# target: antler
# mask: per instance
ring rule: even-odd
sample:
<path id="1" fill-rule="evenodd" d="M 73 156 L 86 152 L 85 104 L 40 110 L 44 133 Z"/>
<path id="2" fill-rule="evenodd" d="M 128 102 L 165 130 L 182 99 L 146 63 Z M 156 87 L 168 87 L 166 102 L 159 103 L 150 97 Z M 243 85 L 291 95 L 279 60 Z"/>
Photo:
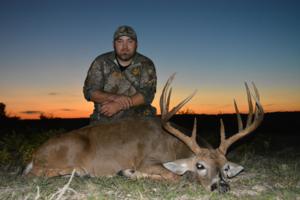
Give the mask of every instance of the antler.
<path id="1" fill-rule="evenodd" d="M 225 130 L 223 121 L 224 120 L 220 119 L 221 126 L 220 129 L 221 139 L 221 143 L 218 149 L 220 151 L 225 155 L 229 147 L 235 142 L 244 137 L 256 129 L 261 123 L 263 119 L 264 115 L 264 111 L 262 106 L 260 102 L 260 97 L 257 89 L 254 83 L 252 83 L 254 90 L 254 95 L 250 93 L 249 87 L 248 86 L 246 82 L 245 85 L 247 93 L 247 94 L 249 109 L 246 126 L 247 127 L 243 128 L 242 120 L 235 100 L 234 101 L 234 105 L 237 116 L 239 131 L 238 133 L 232 136 L 227 139 L 225 137 Z M 255 101 L 255 110 L 253 115 L 253 108 L 251 94 Z M 254 119 L 253 117 L 254 114 Z"/>
<path id="2" fill-rule="evenodd" d="M 201 152 L 201 148 L 198 145 L 196 141 L 196 135 L 197 129 L 196 131 L 197 121 L 195 117 L 194 124 L 192 134 L 191 138 L 187 136 L 183 133 L 171 126 L 172 125 L 168 122 L 171 117 L 181 108 L 188 102 L 189 102 L 194 95 L 195 95 L 196 91 L 195 91 L 189 96 L 183 100 L 169 111 L 169 106 L 172 90 L 172 88 L 170 88 L 170 85 L 173 80 L 175 76 L 175 72 L 168 80 L 165 85 L 162 92 L 160 99 L 161 119 L 163 127 L 170 133 L 175 136 L 187 145 L 195 154 L 199 154 Z"/>

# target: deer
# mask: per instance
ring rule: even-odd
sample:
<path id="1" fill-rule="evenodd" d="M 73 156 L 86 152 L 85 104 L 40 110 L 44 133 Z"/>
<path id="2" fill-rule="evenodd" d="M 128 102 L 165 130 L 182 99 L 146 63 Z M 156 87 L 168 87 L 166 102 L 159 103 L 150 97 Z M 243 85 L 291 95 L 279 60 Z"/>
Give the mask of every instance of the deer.
<path id="1" fill-rule="evenodd" d="M 247 83 L 245 83 L 247 95 L 249 111 L 245 128 L 236 102 L 234 99 L 234 105 L 237 117 L 238 125 L 238 132 L 230 137 L 226 138 L 224 124 L 222 119 L 220 119 L 220 133 L 221 137 L 219 147 L 215 149 L 211 147 L 203 147 L 197 144 L 197 121 L 195 117 L 193 128 L 191 134 L 187 135 L 175 124 L 170 121 L 171 117 L 175 115 L 182 107 L 192 99 L 196 92 L 191 94 L 171 109 L 169 109 L 172 91 L 171 84 L 176 74 L 173 74 L 167 81 L 162 91 L 160 98 L 161 117 L 157 116 L 152 118 L 139 118 L 133 117 L 116 122 L 91 125 L 86 126 L 55 137 L 51 138 L 35 150 L 32 156 L 32 159 L 23 172 L 23 176 L 40 176 L 49 177 L 70 175 L 74 169 L 77 176 L 88 176 L 92 177 L 111 176 L 121 175 L 131 179 L 147 178 L 155 180 L 180 181 L 182 176 L 188 174 L 208 191 L 213 191 L 217 189 L 221 193 L 229 191 L 230 187 L 227 179 L 235 177 L 245 168 L 227 160 L 226 155 L 228 148 L 234 143 L 252 132 L 261 124 L 264 115 L 264 111 L 260 101 L 260 97 L 257 88 L 253 82 L 254 93 L 250 91 Z M 253 103 L 253 99 L 255 102 L 255 109 Z"/>

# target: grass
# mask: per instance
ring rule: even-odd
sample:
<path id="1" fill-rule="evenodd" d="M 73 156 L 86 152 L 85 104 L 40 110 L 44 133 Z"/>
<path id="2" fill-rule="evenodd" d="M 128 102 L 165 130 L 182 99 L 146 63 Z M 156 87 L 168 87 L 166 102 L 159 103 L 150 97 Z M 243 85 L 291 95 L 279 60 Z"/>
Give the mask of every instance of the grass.
<path id="1" fill-rule="evenodd" d="M 60 177 L 48 178 L 35 177 L 25 178 L 20 175 L 21 167 L 29 160 L 31 152 L 36 147 L 48 138 L 54 135 L 64 132 L 63 130 L 52 130 L 37 134 L 29 134 L 25 136 L 13 131 L 6 134 L 0 141 L 0 199 L 52 199 L 57 199 L 59 194 L 62 194 L 60 199 L 88 199 L 92 200 L 113 199 L 177 199 L 185 200 L 202 199 L 280 199 L 300 199 L 300 154 L 292 147 L 288 147 L 275 150 L 271 150 L 270 145 L 265 138 L 256 137 L 253 141 L 242 144 L 228 154 L 229 160 L 236 162 L 244 166 L 246 170 L 237 177 L 230 180 L 231 191 L 225 194 L 220 194 L 217 192 L 207 192 L 198 184 L 194 182 L 190 182 L 184 178 L 179 183 L 161 182 L 153 181 L 145 179 L 139 180 L 129 180 L 122 177 L 114 177 L 110 178 L 106 177 L 95 178 L 85 177 Z M 60 190 L 65 187 L 69 180 L 71 183 L 63 193 Z"/>
<path id="2" fill-rule="evenodd" d="M 294 162 L 282 163 L 273 157 L 265 158 L 260 162 L 252 163 L 251 159 L 244 161 L 248 165 L 246 169 L 239 177 L 231 180 L 231 191 L 226 194 L 220 194 L 217 192 L 210 193 L 205 191 L 201 186 L 196 183 L 191 183 L 184 179 L 180 183 L 158 182 L 145 179 L 139 180 L 129 180 L 121 177 L 105 178 L 74 177 L 71 182 L 69 187 L 74 190 L 65 192 L 62 199 L 171 199 L 263 199 L 299 199 L 300 195 L 300 187 L 299 161 L 294 160 Z M 0 199 L 34 199 L 38 196 L 42 199 L 49 199 L 59 190 L 65 186 L 71 177 L 57 177 L 48 179 L 39 177 L 27 178 L 22 177 L 16 173 L 3 173 L 2 170 L 0 182 Z"/>

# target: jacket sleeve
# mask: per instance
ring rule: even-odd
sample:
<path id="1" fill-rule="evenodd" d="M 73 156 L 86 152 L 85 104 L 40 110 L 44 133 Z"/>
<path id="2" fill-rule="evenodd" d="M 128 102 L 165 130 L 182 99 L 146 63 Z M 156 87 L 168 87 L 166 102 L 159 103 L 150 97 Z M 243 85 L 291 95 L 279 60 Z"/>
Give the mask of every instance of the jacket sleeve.
<path id="1" fill-rule="evenodd" d="M 85 80 L 83 90 L 84 96 L 87 101 L 91 101 L 91 93 L 97 90 L 102 90 L 104 86 L 104 84 L 103 71 L 101 66 L 95 59 L 91 65 L 88 71 L 87 76 Z"/>
<path id="2" fill-rule="evenodd" d="M 156 91 L 157 80 L 156 71 L 155 67 L 152 61 L 148 61 L 145 65 L 145 63 L 142 63 L 141 69 L 141 73 L 140 86 L 138 90 L 139 93 L 143 95 L 145 103 L 146 104 L 151 104 L 154 98 Z"/>

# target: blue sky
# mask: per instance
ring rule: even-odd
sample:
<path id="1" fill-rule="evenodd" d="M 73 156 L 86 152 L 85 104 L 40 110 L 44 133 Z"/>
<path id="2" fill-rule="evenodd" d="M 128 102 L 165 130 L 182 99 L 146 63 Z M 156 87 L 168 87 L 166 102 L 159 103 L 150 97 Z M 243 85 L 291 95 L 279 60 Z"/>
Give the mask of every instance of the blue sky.
<path id="1" fill-rule="evenodd" d="M 10 114 L 31 118 L 42 112 L 60 116 L 87 116 L 92 110 L 92 104 L 85 101 L 82 95 L 82 86 L 89 66 L 93 59 L 100 54 L 112 50 L 112 36 L 117 26 L 125 24 L 132 26 L 138 34 L 139 52 L 151 58 L 156 65 L 158 76 L 158 91 L 154 104 L 157 102 L 163 83 L 171 73 L 178 72 L 174 87 L 174 102 L 185 96 L 195 89 L 199 90 L 197 95 L 188 106 L 199 113 L 215 113 L 232 111 L 232 98 L 237 98 L 243 108 L 245 98 L 243 81 L 254 81 L 262 94 L 262 101 L 267 111 L 300 110 L 300 1 L 280 0 L 233 0 L 141 1 L 32 1 L 11 1 L 1 0 L 0 5 L 0 102 L 4 102 Z"/>

